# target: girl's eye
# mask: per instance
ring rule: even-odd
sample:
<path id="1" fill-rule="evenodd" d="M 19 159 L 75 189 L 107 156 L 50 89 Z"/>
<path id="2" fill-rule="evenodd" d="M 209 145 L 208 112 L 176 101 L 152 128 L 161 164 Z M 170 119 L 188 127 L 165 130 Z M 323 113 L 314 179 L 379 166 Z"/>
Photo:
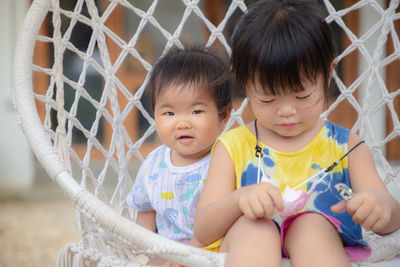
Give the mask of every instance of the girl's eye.
<path id="1" fill-rule="evenodd" d="M 271 99 L 265 100 L 260 99 L 259 101 L 262 103 L 267 103 L 265 104 L 270 103 L 271 103 L 275 101 L 275 99 Z"/>
<path id="2" fill-rule="evenodd" d="M 202 110 L 194 110 L 192 113 L 192 114 L 197 115 L 202 113 L 204 111 Z"/>
<path id="3" fill-rule="evenodd" d="M 310 93 L 309 95 L 303 96 L 296 96 L 297 99 L 301 100 L 309 98 L 311 95 Z"/>

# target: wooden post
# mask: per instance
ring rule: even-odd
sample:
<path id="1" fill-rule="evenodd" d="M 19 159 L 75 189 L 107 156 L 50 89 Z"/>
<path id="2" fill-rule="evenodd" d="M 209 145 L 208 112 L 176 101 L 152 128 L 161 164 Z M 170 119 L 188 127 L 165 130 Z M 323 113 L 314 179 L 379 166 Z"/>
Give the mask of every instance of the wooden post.
<path id="1" fill-rule="evenodd" d="M 400 88 L 400 58 L 398 58 L 393 62 L 387 66 L 386 71 L 386 82 L 387 88 L 389 92 L 394 92 Z M 396 138 L 387 144 L 387 156 L 386 154 L 388 160 L 400 160 L 400 138 L 398 135 Z M 386 135 L 393 131 L 394 127 L 393 123 L 389 109 L 386 109 L 387 115 Z M 386 55 L 391 55 L 394 51 L 392 39 L 392 34 L 389 34 L 386 49 Z M 397 116 L 400 116 L 400 96 L 397 96 L 393 101 L 393 103 Z M 400 38 L 400 20 L 395 20 L 397 21 L 393 21 L 397 35 Z M 386 0 L 387 6 L 390 4 L 390 0 Z M 400 12 L 400 8 L 397 8 L 396 12 L 398 13 Z"/>
<path id="2" fill-rule="evenodd" d="M 343 101 L 329 114 L 328 119 L 333 122 L 341 126 L 351 129 L 357 119 L 358 115 L 356 111 L 348 101 Z M 353 52 L 353 53 L 345 57 L 340 64 L 342 68 L 341 75 L 342 80 L 346 87 L 350 86 L 357 78 L 358 74 L 359 63 L 359 59 L 358 52 Z M 345 16 L 343 19 L 348 28 L 355 34 L 358 35 L 359 33 L 360 15 L 359 10 L 355 10 Z M 344 31 L 342 32 L 343 38 L 343 47 L 348 47 L 351 43 L 347 37 Z M 344 6 L 347 7 L 352 5 L 356 3 L 356 0 L 344 0 Z M 357 92 L 355 92 L 353 97 L 357 97 Z"/>
<path id="3" fill-rule="evenodd" d="M 51 68 L 50 63 L 50 45 L 45 42 L 36 41 L 33 57 L 33 64 L 45 68 Z M 50 83 L 50 80 L 48 75 L 41 72 L 33 71 L 33 85 L 34 91 L 40 95 L 45 95 Z M 49 36 L 49 25 L 50 17 L 51 16 L 47 15 L 42 24 L 39 31 L 39 34 L 45 36 Z M 43 124 L 46 112 L 45 108 L 45 104 L 39 101 L 36 101 L 37 109 L 40 118 Z"/>

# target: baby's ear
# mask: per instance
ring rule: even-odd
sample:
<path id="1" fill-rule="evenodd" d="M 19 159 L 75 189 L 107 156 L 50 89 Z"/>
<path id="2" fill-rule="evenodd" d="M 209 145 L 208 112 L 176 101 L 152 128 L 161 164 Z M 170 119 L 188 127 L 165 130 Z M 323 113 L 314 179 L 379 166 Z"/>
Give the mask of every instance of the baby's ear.
<path id="1" fill-rule="evenodd" d="M 230 117 L 232 110 L 232 106 L 230 107 L 226 110 L 224 119 L 224 123 L 227 123 Z"/>
<path id="2" fill-rule="evenodd" d="M 227 109 L 226 109 L 224 113 L 222 119 L 221 117 L 222 123 L 222 131 L 225 128 L 228 121 L 230 117 L 232 109 L 232 107 L 231 107 Z"/>
<path id="3" fill-rule="evenodd" d="M 333 72 L 338 63 L 337 59 L 335 58 L 332 62 L 330 72 L 330 78 L 332 78 Z"/>

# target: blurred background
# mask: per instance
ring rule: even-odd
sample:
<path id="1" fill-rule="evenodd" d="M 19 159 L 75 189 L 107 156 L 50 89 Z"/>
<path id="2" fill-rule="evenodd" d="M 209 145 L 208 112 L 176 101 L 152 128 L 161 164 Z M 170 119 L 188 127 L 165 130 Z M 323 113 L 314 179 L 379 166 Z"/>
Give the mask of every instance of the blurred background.
<path id="1" fill-rule="evenodd" d="M 35 159 L 23 134 L 18 125 L 11 95 L 13 71 L 13 59 L 17 36 L 25 15 L 30 5 L 30 1 L 22 0 L 2 0 L 0 11 L 0 33 L 2 37 L 0 55 L 2 62 L 0 69 L 0 122 L 2 130 L 0 132 L 0 267 L 45 266 L 55 266 L 58 252 L 62 246 L 69 242 L 76 242 L 80 237 L 74 212 L 61 189 L 53 182 Z"/>
<path id="2" fill-rule="evenodd" d="M 57 252 L 66 242 L 76 242 L 79 238 L 79 233 L 71 206 L 65 198 L 61 190 L 54 184 L 36 161 L 28 145 L 26 140 L 17 123 L 16 116 L 11 96 L 14 52 L 17 36 L 24 17 L 31 1 L 21 0 L 2 0 L 0 11 L 0 33 L 2 37 L 0 56 L 2 60 L 0 68 L 0 124 L 2 125 L 0 133 L 0 266 L 4 267 L 31 266 L 54 266 L 57 258 Z"/>
<path id="3" fill-rule="evenodd" d="M 31 4 L 31 0 L 2 0 L 0 12 L 0 33 L 2 37 L 0 56 L 3 62 L 0 67 L 0 124 L 3 128 L 0 132 L 0 266 L 54 266 L 58 252 L 66 243 L 79 241 L 80 237 L 75 215 L 71 205 L 60 188 L 52 181 L 33 155 L 27 142 L 17 123 L 16 113 L 12 103 L 13 73 L 13 60 L 16 41 L 25 15 Z M 165 39 L 159 31 L 148 24 L 143 30 L 135 48 L 146 61 L 152 64 L 162 53 L 166 43 Z M 107 26 L 122 39 L 129 42 L 140 22 L 140 17 L 126 9 L 120 7 L 115 9 L 106 22 Z M 173 33 L 181 20 L 186 7 L 181 0 L 160 0 L 153 16 L 168 32 Z M 353 11 L 342 17 L 348 29 L 357 36 L 362 36 L 380 19 L 380 15 L 373 7 Z M 147 71 L 134 57 L 127 57 L 122 63 L 117 75 L 118 79 L 133 92 L 137 91 L 145 78 Z M 345 85 L 349 87 L 366 68 L 366 60 L 357 49 L 340 62 L 336 70 Z M 179 38 L 183 43 L 200 42 L 207 42 L 211 32 L 197 16 L 191 15 L 188 19 Z M 227 0 L 201 0 L 199 6 L 203 13 L 214 25 L 218 25 L 223 19 L 231 1 Z M 132 140 L 138 140 L 149 127 L 149 123 L 138 110 L 132 110 L 124 123 Z M 329 116 L 330 120 L 350 129 L 357 118 L 357 113 L 349 102 L 345 101 Z M 393 128 L 392 120 L 386 110 L 382 109 L 377 112 L 372 119 L 377 126 L 372 130 L 375 140 L 382 140 Z M 70 42 L 81 51 L 88 49 L 92 29 L 86 25 L 78 22 L 71 35 Z M 83 62 L 75 53 L 66 51 L 64 55 L 64 73 L 69 79 L 77 81 L 82 70 Z M 82 98 L 76 111 L 77 117 L 86 129 L 90 129 L 95 120 L 96 110 L 89 102 Z M 100 74 L 94 69 L 89 67 L 85 84 L 86 90 L 96 100 L 100 100 L 103 80 Z M 35 49 L 35 64 L 42 67 L 50 67 L 53 62 L 52 53 L 54 48 L 43 42 L 38 42 Z M 384 70 L 388 89 L 393 91 L 400 87 L 400 63 L 395 61 Z M 397 165 L 400 160 L 400 141 L 398 137 L 386 144 L 385 155 L 392 165 Z M 73 148 L 79 157 L 83 157 L 86 150 L 87 138 L 78 128 L 74 128 L 72 140 Z M 112 126 L 101 119 L 96 138 L 107 148 L 111 138 Z M 339 52 L 344 50 L 351 44 L 348 36 L 336 23 L 332 24 Z M 43 73 L 34 72 L 34 86 L 42 95 L 47 89 L 49 80 Z M 228 42 L 238 18 L 244 13 L 237 9 L 229 20 L 223 33 Z M 160 143 L 155 133 L 154 134 L 147 138 L 139 151 L 144 156 Z M 75 95 L 74 90 L 66 84 L 65 91 L 65 100 L 66 110 L 71 108 Z M 152 0 L 130 0 L 128 2 L 145 11 L 151 6 Z M 358 1 L 348 0 L 331 0 L 337 10 L 353 5 Z M 108 40 L 108 47 L 111 59 L 115 61 L 121 51 L 119 47 Z M 60 0 L 60 6 L 65 10 L 73 11 L 78 0 Z M 41 34 L 47 35 L 52 32 L 51 18 L 46 17 L 41 28 Z M 100 166 L 104 160 L 103 155 L 94 151 L 91 156 L 91 164 Z M 373 52 L 378 35 L 371 35 L 365 43 L 366 48 Z M 141 160 L 133 157 L 130 172 L 133 179 Z M 141 101 L 146 111 L 151 115 L 148 96 L 144 94 Z M 246 108 L 242 116 L 245 122 L 253 118 Z M 105 8 L 111 1 L 103 0 L 96 0 L 97 5 Z M 43 119 L 45 115 L 45 107 L 38 105 L 39 116 Z M 390 0 L 378 0 L 379 5 L 385 8 L 390 4 Z M 394 102 L 398 116 L 400 108 L 400 100 L 398 96 Z M 387 55 L 394 50 L 390 43 L 385 47 Z M 67 16 L 62 16 L 63 26 L 68 25 L 69 20 Z M 119 103 L 127 103 L 123 95 L 118 95 Z M 93 53 L 94 58 L 100 58 L 96 47 Z M 217 40 L 211 45 L 221 47 L 221 43 Z M 240 95 L 235 103 L 237 107 L 241 103 Z M 333 101 L 338 94 L 337 90 L 331 97 Z M 396 28 L 399 35 L 400 26 L 397 20 Z M 88 17 L 88 13 L 84 7 L 82 13 Z M 250 5 L 254 0 L 244 2 Z"/>

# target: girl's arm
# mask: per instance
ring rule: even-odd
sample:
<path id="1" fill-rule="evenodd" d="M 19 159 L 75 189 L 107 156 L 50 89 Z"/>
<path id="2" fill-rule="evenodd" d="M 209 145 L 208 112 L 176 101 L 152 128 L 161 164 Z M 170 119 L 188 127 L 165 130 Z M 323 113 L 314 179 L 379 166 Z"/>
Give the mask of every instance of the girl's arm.
<path id="1" fill-rule="evenodd" d="M 241 213 L 236 203 L 237 203 L 235 191 L 235 173 L 233 164 L 224 146 L 220 141 L 216 145 L 211 158 L 206 182 L 201 194 L 196 210 L 194 225 L 194 233 L 196 238 L 202 243 L 208 245 L 224 236 L 233 223 L 238 219 Z"/>
<path id="2" fill-rule="evenodd" d="M 279 210 L 283 210 L 283 203 L 281 195 L 278 189 L 269 183 L 263 183 L 246 186 L 236 190 L 236 177 L 233 163 L 228 153 L 223 144 L 219 141 L 214 149 L 210 163 L 208 175 L 207 179 L 199 200 L 195 217 L 194 228 L 195 237 L 202 243 L 208 245 L 224 236 L 239 217 L 243 215 L 251 219 L 273 216 L 275 207 Z"/>
<path id="3" fill-rule="evenodd" d="M 156 212 L 154 211 L 139 211 L 138 210 L 137 215 L 136 223 L 142 226 L 151 231 L 156 232 L 156 219 L 155 221 Z"/>
<path id="4" fill-rule="evenodd" d="M 353 217 L 354 221 L 361 224 L 364 228 L 369 229 L 379 234 L 388 234 L 400 228 L 400 205 L 389 192 L 382 181 L 377 172 L 372 154 L 367 145 L 363 144 L 349 154 L 349 175 L 352 188 L 355 193 L 355 197 L 347 202 L 343 201 L 331 207 L 333 212 L 340 212 L 346 209 Z M 350 132 L 349 141 L 350 148 L 358 143 L 361 139 L 356 135 Z"/>

